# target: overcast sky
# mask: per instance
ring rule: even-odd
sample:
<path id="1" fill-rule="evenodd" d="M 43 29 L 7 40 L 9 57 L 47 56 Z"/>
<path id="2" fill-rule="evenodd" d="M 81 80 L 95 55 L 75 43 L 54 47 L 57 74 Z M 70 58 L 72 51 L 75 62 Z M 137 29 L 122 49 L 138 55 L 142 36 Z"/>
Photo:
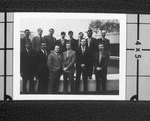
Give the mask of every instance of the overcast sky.
<path id="1" fill-rule="evenodd" d="M 74 32 L 74 36 L 75 38 L 77 37 L 79 32 L 81 32 L 85 33 L 86 30 L 87 32 L 90 22 L 93 20 L 87 19 L 79 19 L 81 20 L 77 19 L 47 19 L 35 18 L 29 19 L 30 18 L 26 19 L 21 19 L 21 25 L 20 23 L 21 27 L 20 26 L 21 30 L 21 31 L 25 31 L 23 30 L 28 29 L 31 31 L 36 33 L 38 28 L 42 28 L 43 30 L 43 35 L 46 35 L 50 33 L 48 32 L 50 28 L 54 28 L 55 32 L 54 35 L 57 39 L 58 37 L 62 31 L 66 32 L 66 36 L 69 30 L 70 32 L 70 30 Z"/>

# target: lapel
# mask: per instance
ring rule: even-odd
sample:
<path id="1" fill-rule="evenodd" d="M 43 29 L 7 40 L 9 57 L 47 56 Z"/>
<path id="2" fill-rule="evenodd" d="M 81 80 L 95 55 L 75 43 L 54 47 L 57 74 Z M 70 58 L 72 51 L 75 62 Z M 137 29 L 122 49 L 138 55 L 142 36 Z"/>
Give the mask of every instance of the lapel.
<path id="1" fill-rule="evenodd" d="M 99 52 L 97 52 L 96 54 L 96 58 L 98 65 L 99 63 Z"/>
<path id="2" fill-rule="evenodd" d="M 105 59 L 105 51 L 104 51 L 101 58 L 101 62 L 99 63 L 99 52 L 98 55 L 98 63 L 100 64 L 102 64 L 104 59 Z"/>
<path id="3" fill-rule="evenodd" d="M 61 47 L 63 46 L 61 39 L 58 40 Z"/>
<path id="4" fill-rule="evenodd" d="M 55 54 L 55 51 L 54 54 L 53 52 L 54 56 L 56 59 L 57 60 L 61 61 L 61 58 L 60 54 L 58 55 Z"/>
<path id="5" fill-rule="evenodd" d="M 49 35 L 48 34 L 48 39 L 51 41 L 53 41 L 53 37 Z"/>
<path id="6" fill-rule="evenodd" d="M 40 54 L 42 58 L 43 57 L 45 56 L 42 50 L 40 50 Z"/>
<path id="7" fill-rule="evenodd" d="M 40 40 L 40 37 L 38 36 L 37 37 L 37 42 L 40 44 L 42 40 L 41 41 L 42 37 Z"/>
<path id="8" fill-rule="evenodd" d="M 82 46 L 81 45 L 81 42 L 79 38 L 77 41 L 78 43 L 78 47 Z"/>
<path id="9" fill-rule="evenodd" d="M 66 52 L 66 56 L 67 60 L 71 55 L 72 54 L 72 50 L 71 49 L 69 53 L 68 54 L 68 58 L 67 55 L 67 50 Z"/>
<path id="10" fill-rule="evenodd" d="M 26 49 L 25 50 L 24 52 L 26 56 L 30 56 L 29 55 Z"/>

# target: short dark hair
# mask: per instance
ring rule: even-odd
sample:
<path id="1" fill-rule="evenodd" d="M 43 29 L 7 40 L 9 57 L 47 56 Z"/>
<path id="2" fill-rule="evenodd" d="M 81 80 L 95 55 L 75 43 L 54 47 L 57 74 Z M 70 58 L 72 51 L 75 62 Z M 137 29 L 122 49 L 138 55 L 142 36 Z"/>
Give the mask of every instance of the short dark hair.
<path id="1" fill-rule="evenodd" d="M 63 31 L 62 33 L 61 31 L 61 35 L 65 35 L 67 34 Z"/>
<path id="2" fill-rule="evenodd" d="M 25 45 L 29 44 L 32 45 L 32 42 L 28 41 L 30 42 L 26 42 Z"/>
<path id="3" fill-rule="evenodd" d="M 94 32 L 90 29 L 86 32 L 88 33 L 89 32 L 93 33 Z"/>
<path id="4" fill-rule="evenodd" d="M 47 46 L 47 43 L 45 42 L 41 42 L 41 46 L 42 44 L 46 44 Z"/>
<path id="5" fill-rule="evenodd" d="M 71 47 L 71 42 L 67 42 L 66 45 L 69 44 L 70 44 Z"/>
<path id="6" fill-rule="evenodd" d="M 79 35 L 82 34 L 84 35 L 83 32 L 79 32 Z"/>
<path id="7" fill-rule="evenodd" d="M 68 34 L 73 34 L 73 31 L 69 31 Z"/>
<path id="8" fill-rule="evenodd" d="M 59 46 L 60 48 L 60 45 L 59 44 L 55 44 L 54 49 L 55 47 L 55 46 Z"/>
<path id="9" fill-rule="evenodd" d="M 43 32 L 42 28 L 38 28 L 37 31 L 42 30 Z"/>
<path id="10" fill-rule="evenodd" d="M 54 30 L 53 28 L 50 28 L 49 31 L 51 30 L 55 31 Z"/>
<path id="11" fill-rule="evenodd" d="M 98 46 L 101 45 L 105 46 L 104 45 L 104 43 L 100 42 L 99 41 Z"/>
<path id="12" fill-rule="evenodd" d="M 26 33 L 27 31 L 31 32 L 30 31 L 29 29 L 25 29 L 24 33 Z"/>

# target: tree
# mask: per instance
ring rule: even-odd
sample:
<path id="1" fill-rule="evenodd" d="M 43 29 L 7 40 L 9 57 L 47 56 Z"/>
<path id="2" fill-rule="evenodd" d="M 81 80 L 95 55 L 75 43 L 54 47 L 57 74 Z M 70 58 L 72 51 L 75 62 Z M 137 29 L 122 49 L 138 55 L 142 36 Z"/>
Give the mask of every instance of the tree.
<path id="1" fill-rule="evenodd" d="M 91 21 L 91 23 L 89 25 L 89 29 L 92 29 L 94 31 L 92 32 L 98 33 L 99 30 L 106 30 L 108 32 L 119 32 L 120 30 L 119 21 L 117 20 L 94 20 L 96 21 Z"/>

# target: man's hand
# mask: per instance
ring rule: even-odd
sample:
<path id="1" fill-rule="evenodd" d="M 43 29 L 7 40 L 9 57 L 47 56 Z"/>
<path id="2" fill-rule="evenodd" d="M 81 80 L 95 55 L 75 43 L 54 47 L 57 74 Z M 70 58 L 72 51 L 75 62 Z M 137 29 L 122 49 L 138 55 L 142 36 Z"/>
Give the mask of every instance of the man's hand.
<path id="1" fill-rule="evenodd" d="M 103 69 L 101 67 L 97 67 L 96 70 L 99 71 Z"/>

